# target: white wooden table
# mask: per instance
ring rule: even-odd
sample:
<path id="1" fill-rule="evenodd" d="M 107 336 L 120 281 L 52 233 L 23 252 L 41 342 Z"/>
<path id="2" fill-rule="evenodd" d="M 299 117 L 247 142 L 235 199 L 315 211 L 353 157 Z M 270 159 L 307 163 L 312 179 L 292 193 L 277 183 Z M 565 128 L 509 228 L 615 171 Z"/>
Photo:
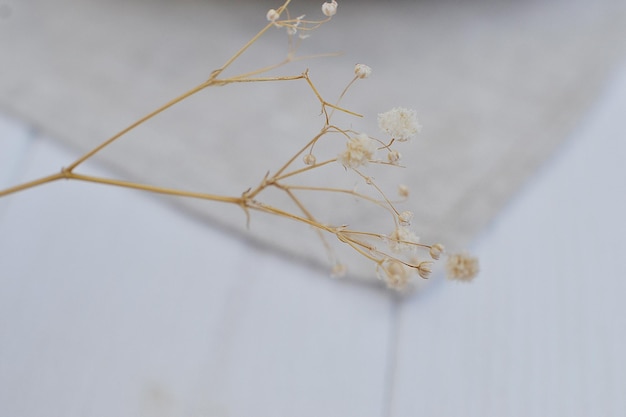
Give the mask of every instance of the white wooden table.
<path id="1" fill-rule="evenodd" d="M 532 180 L 478 239 L 472 249 L 481 257 L 482 273 L 470 286 L 438 280 L 422 293 L 402 299 L 379 288 L 338 281 L 185 216 L 151 196 L 137 192 L 63 181 L 0 199 L 0 416 L 417 416 L 626 416 L 626 264 L 623 260 L 626 249 L 626 70 L 624 66 L 573 134 L 570 142 Z M 2 187 L 56 171 L 77 154 L 40 135 L 8 116 L 0 116 L 0 183 Z M 92 164 L 89 170 L 103 172 Z"/>

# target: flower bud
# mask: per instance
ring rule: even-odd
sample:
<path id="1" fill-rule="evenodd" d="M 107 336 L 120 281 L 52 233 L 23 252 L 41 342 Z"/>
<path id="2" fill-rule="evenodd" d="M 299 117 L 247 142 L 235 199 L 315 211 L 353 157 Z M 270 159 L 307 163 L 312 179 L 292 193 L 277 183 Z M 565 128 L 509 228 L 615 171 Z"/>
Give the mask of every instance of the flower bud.
<path id="1" fill-rule="evenodd" d="M 397 151 L 395 150 L 391 150 L 387 155 L 388 162 L 391 164 L 395 164 L 398 163 L 401 158 L 401 154 Z"/>
<path id="2" fill-rule="evenodd" d="M 362 79 L 367 78 L 371 75 L 372 70 L 369 66 L 362 64 L 356 64 L 354 70 L 354 72 L 357 77 L 358 78 Z"/>
<path id="3" fill-rule="evenodd" d="M 432 245 L 429 252 L 432 259 L 437 260 L 441 257 L 440 256 L 444 250 L 444 246 L 442 244 L 438 243 L 433 245 Z"/>
<path id="4" fill-rule="evenodd" d="M 315 165 L 316 161 L 316 157 L 312 154 L 308 153 L 310 154 L 306 154 L 303 158 L 303 161 L 305 165 L 309 165 L 310 166 Z"/>
<path id="5" fill-rule="evenodd" d="M 279 13 L 274 9 L 270 9 L 267 13 L 266 17 L 268 21 L 273 22 L 275 22 L 279 17 Z"/>
<path id="6" fill-rule="evenodd" d="M 409 226 L 413 217 L 413 213 L 410 211 L 403 211 L 398 216 L 400 224 L 403 226 Z"/>
<path id="7" fill-rule="evenodd" d="M 337 0 L 333 0 L 330 2 L 324 2 L 321 8 L 323 14 L 328 17 L 331 17 L 335 15 L 337 11 L 337 7 L 338 5 L 336 1 Z"/>
<path id="8" fill-rule="evenodd" d="M 431 262 L 420 262 L 417 268 L 419 276 L 423 278 L 424 279 L 428 279 L 432 271 L 431 266 Z"/>

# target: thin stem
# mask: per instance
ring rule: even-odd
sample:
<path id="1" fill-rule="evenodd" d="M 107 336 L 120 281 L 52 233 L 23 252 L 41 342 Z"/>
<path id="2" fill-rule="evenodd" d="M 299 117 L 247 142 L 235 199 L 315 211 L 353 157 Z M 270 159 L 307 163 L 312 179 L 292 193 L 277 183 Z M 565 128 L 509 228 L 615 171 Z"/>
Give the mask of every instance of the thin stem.
<path id="1" fill-rule="evenodd" d="M 326 121 L 327 126 L 330 122 L 330 117 L 326 111 L 326 107 L 330 107 L 332 108 L 346 113 L 358 117 L 363 117 L 363 115 L 346 109 L 330 103 L 323 99 L 321 95 L 313 83 L 310 79 L 307 69 L 303 75 L 311 89 L 322 105 L 322 111 L 325 115 Z"/>
<path id="2" fill-rule="evenodd" d="M 300 174 L 304 172 L 312 170 L 337 161 L 337 158 L 334 158 L 323 162 L 317 163 L 314 165 L 309 166 L 298 169 L 274 178 L 273 177 L 274 181 L 278 181 L 292 176 Z"/>
<path id="3" fill-rule="evenodd" d="M 297 185 L 284 185 L 283 187 L 294 190 L 317 191 L 331 192 L 338 193 L 342 193 L 350 195 L 372 203 L 386 210 L 390 210 L 392 214 L 394 214 L 385 203 L 386 202 L 382 200 L 378 200 L 361 193 L 348 189 L 343 189 L 328 187 L 299 186 Z"/>
<path id="4" fill-rule="evenodd" d="M 304 78 L 303 74 L 296 76 L 286 76 L 270 77 L 248 78 L 238 78 L 218 79 L 214 80 L 214 85 L 221 86 L 234 83 L 261 82 L 279 81 L 296 80 Z"/>
<path id="5" fill-rule="evenodd" d="M 294 57 L 290 54 L 289 56 L 279 63 L 271 65 L 252 71 L 245 73 L 243 73 L 233 77 L 230 77 L 230 79 L 242 79 L 261 74 L 266 73 L 272 70 L 293 62 L 324 57 L 328 57 L 339 56 L 339 53 L 328 53 L 324 54 L 307 55 L 300 57 Z"/>
<path id="6" fill-rule="evenodd" d="M 318 222 L 313 215 L 295 195 L 288 187 L 286 188 L 281 187 L 288 195 L 295 204 L 296 204 L 309 220 Z M 322 242 L 323 246 L 324 246 L 331 261 L 335 258 L 334 254 L 330 245 L 323 234 L 322 230 L 316 227 L 315 231 Z"/>
<path id="7" fill-rule="evenodd" d="M 337 106 L 341 101 L 343 97 L 344 97 L 348 90 L 355 82 L 358 78 L 356 75 L 348 84 L 344 89 L 338 98 L 336 104 Z M 330 114 L 329 117 L 330 119 L 333 116 L 335 109 L 333 109 Z"/>
<path id="8" fill-rule="evenodd" d="M 391 210 L 397 215 L 399 215 L 399 213 L 393 204 L 387 197 L 383 191 L 368 177 L 363 174 L 358 170 L 357 169 L 353 169 L 353 171 L 357 173 L 367 184 L 373 186 L 383 198 L 388 205 L 390 209 Z"/>
<path id="9" fill-rule="evenodd" d="M 275 25 L 273 23 L 269 23 L 262 29 L 241 48 L 232 57 L 228 59 L 224 65 L 212 73 L 208 81 L 211 81 L 215 79 L 237 59 L 254 43 L 269 29 Z M 277 11 L 279 14 L 286 8 L 290 1 L 291 0 L 287 0 Z"/>
<path id="10" fill-rule="evenodd" d="M 167 109 L 185 99 L 209 86 L 214 84 L 217 77 L 237 59 L 274 24 L 269 23 L 262 29 L 241 48 L 218 69 L 212 72 L 208 80 L 202 83 L 172 100 L 140 119 L 110 138 L 75 161 L 66 170 L 72 172 L 76 167 L 84 162 L 125 134 Z M 280 14 L 287 6 L 291 0 L 286 0 L 284 4 L 277 10 Z"/>
<path id="11" fill-rule="evenodd" d="M 51 175 L 15 186 L 0 191 L 0 198 L 10 194 L 18 192 L 41 185 L 61 179 L 66 178 L 66 176 L 63 172 Z"/>
<path id="12" fill-rule="evenodd" d="M 251 202 L 248 207 L 255 210 L 264 212 L 276 215 L 287 218 L 304 223 L 327 232 L 334 234 L 336 234 L 336 231 L 330 227 L 317 222 L 295 214 L 258 202 Z"/>
<path id="13" fill-rule="evenodd" d="M 89 182 L 116 186 L 126 188 L 142 190 L 161 194 L 185 197 L 195 198 L 213 201 L 244 205 L 244 199 L 240 197 L 234 197 L 210 194 L 180 190 L 131 182 L 112 179 L 84 175 L 71 172 L 68 172 L 66 178 Z"/>
<path id="14" fill-rule="evenodd" d="M 66 168 L 67 171 L 72 172 L 75 168 L 118 139 L 145 122 L 171 107 L 198 92 L 211 85 L 214 81 L 206 81 L 177 97 L 143 117 L 105 141 L 78 159 Z"/>

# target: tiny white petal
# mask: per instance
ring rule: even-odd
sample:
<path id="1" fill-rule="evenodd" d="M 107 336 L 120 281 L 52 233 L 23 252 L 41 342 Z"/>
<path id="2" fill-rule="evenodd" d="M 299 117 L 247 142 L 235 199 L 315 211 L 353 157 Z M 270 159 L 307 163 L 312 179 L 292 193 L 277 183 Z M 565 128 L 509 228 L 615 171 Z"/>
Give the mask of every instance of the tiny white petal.
<path id="1" fill-rule="evenodd" d="M 350 138 L 346 144 L 346 150 L 338 156 L 338 161 L 347 168 L 356 168 L 365 164 L 371 160 L 376 149 L 376 142 L 366 134 L 362 133 L 354 137 Z"/>
<path id="2" fill-rule="evenodd" d="M 421 126 L 418 121 L 414 110 L 398 107 L 396 107 L 386 112 L 378 114 L 378 124 L 380 129 L 388 134 L 397 141 L 406 141 L 412 138 L 421 131 Z"/>

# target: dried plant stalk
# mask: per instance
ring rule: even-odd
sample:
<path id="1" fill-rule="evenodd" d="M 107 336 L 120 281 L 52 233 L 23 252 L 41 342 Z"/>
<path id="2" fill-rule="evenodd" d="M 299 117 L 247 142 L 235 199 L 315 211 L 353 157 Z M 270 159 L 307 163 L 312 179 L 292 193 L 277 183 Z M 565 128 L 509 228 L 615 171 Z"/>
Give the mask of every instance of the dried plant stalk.
<path id="1" fill-rule="evenodd" d="M 213 71 L 208 79 L 153 111 L 111 137 L 56 173 L 0 191 L 2 197 L 61 179 L 82 181 L 116 186 L 175 196 L 207 200 L 237 205 L 243 210 L 249 222 L 252 211 L 264 212 L 305 224 L 315 229 L 331 259 L 333 276 L 345 275 L 347 268 L 336 257 L 328 236 L 335 237 L 339 243 L 348 246 L 373 264 L 379 277 L 388 287 L 401 290 L 407 287 L 413 274 L 425 279 L 431 274 L 433 264 L 445 250 L 442 244 L 422 244 L 409 228 L 412 217 L 411 211 L 398 211 L 396 204 L 367 172 L 368 165 L 377 164 L 400 168 L 401 153 L 395 147 L 414 138 L 421 129 L 413 110 L 398 107 L 378 115 L 378 125 L 388 138 L 382 139 L 333 124 L 333 116 L 337 111 L 359 119 L 361 115 L 340 105 L 342 99 L 356 82 L 369 77 L 372 69 L 362 64 L 356 64 L 354 74 L 334 103 L 324 99 L 313 82 L 308 71 L 289 76 L 273 76 L 267 75 L 274 69 L 304 58 L 296 56 L 298 44 L 311 31 L 330 21 L 337 11 L 338 4 L 335 0 L 323 3 L 322 12 L 325 18 L 318 20 L 308 20 L 303 16 L 292 18 L 287 8 L 289 0 L 277 9 L 270 9 L 267 14 L 268 23 L 219 68 Z M 270 171 L 254 186 L 237 195 L 220 195 L 161 187 L 134 182 L 80 174 L 77 170 L 81 165 L 137 127 L 191 96 L 213 87 L 237 83 L 268 82 L 279 82 L 298 81 L 306 83 L 315 99 L 319 101 L 324 122 L 322 127 L 294 154 L 275 170 Z M 348 195 L 377 207 L 390 218 L 391 232 L 385 233 L 355 230 L 346 225 L 328 225 L 309 210 L 301 197 L 302 193 L 321 193 Z M 264 34 L 275 28 L 281 28 L 287 31 L 289 46 L 287 57 L 279 63 L 229 77 L 223 77 L 223 73 Z M 348 174 L 352 174 L 369 189 L 370 193 L 327 185 L 311 186 L 297 183 L 298 178 L 326 167 L 332 164 L 342 164 Z M 478 271 L 477 260 L 465 254 L 455 254 L 450 257 L 448 268 L 449 277 L 467 281 L 474 277 Z M 262 199 L 269 188 L 284 193 L 298 210 L 292 211 L 268 204 Z M 317 161 L 316 147 L 322 140 L 340 144 L 339 152 L 333 156 Z M 408 188 L 400 185 L 399 194 L 405 199 L 408 195 Z"/>

